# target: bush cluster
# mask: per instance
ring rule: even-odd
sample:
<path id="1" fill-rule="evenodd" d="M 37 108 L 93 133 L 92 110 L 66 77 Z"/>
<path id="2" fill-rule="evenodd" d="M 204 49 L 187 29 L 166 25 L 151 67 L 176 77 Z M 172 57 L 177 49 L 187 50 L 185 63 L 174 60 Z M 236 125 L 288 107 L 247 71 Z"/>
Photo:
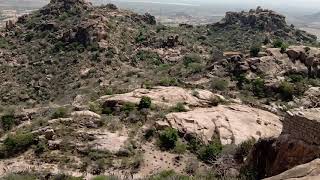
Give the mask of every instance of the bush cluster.
<path id="1" fill-rule="evenodd" d="M 0 148 L 0 157 L 3 158 L 10 157 L 18 153 L 26 151 L 30 146 L 36 143 L 36 140 L 33 134 L 31 133 L 19 133 L 17 134 L 11 134 L 4 140 L 3 144 Z"/>
<path id="2" fill-rule="evenodd" d="M 228 89 L 229 84 L 229 80 L 222 78 L 215 78 L 211 80 L 211 84 L 210 86 L 213 92 L 214 91 L 224 91 Z"/>
<path id="3" fill-rule="evenodd" d="M 5 114 L 7 115 L 3 115 L 0 119 L 1 120 L 0 124 L 1 122 L 1 127 L 4 131 L 8 131 L 12 129 L 14 125 L 16 125 L 15 119 L 13 114 Z"/>
<path id="4" fill-rule="evenodd" d="M 173 149 L 175 146 L 179 136 L 178 135 L 178 131 L 175 129 L 171 128 L 167 128 L 161 133 L 160 133 L 159 137 L 160 143 L 160 147 L 168 150 L 169 149 Z"/>
<path id="5" fill-rule="evenodd" d="M 199 159 L 200 159 L 205 162 L 211 163 L 221 154 L 223 147 L 220 141 L 216 140 L 215 140 L 211 142 L 211 143 L 200 148 L 199 153 Z"/>
<path id="6" fill-rule="evenodd" d="M 67 118 L 68 116 L 68 110 L 64 107 L 60 107 L 56 109 L 53 113 L 51 117 L 53 119 L 63 118 Z"/>
<path id="7" fill-rule="evenodd" d="M 260 50 L 261 52 L 261 47 L 257 45 L 253 45 L 250 49 L 250 56 L 254 57 L 258 57 Z"/>
<path id="8" fill-rule="evenodd" d="M 286 53 L 285 52 L 288 47 L 288 45 L 281 40 L 279 39 L 275 40 L 273 43 L 273 47 L 276 48 L 280 48 L 280 52 L 282 53 Z"/>
<path id="9" fill-rule="evenodd" d="M 147 109 L 151 107 L 152 101 L 150 97 L 144 96 L 143 96 L 140 101 L 138 107 L 140 110 L 143 109 Z"/>

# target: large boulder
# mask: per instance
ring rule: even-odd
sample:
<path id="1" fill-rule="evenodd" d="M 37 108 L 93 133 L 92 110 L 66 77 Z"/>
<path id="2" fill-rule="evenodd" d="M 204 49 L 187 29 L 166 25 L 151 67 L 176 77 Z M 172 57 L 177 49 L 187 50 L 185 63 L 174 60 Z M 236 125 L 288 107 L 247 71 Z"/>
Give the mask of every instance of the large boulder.
<path id="1" fill-rule="evenodd" d="M 320 179 L 320 159 L 317 159 L 305 164 L 297 166 L 278 175 L 269 178 L 263 179 L 266 180 L 316 180 Z"/>
<path id="2" fill-rule="evenodd" d="M 116 153 L 122 149 L 125 145 L 126 141 L 128 140 L 128 136 L 123 134 L 121 134 L 118 132 L 112 133 L 105 129 L 101 129 L 97 130 L 93 130 L 81 131 L 78 132 L 79 134 L 83 133 L 87 135 L 87 136 L 91 136 L 93 140 L 87 144 L 83 146 L 87 146 L 91 147 L 91 149 L 103 151 L 108 151 L 112 153 Z"/>
<path id="3" fill-rule="evenodd" d="M 258 138 L 277 137 L 280 135 L 282 128 L 282 124 L 278 116 L 269 112 L 243 105 L 232 104 L 234 105 L 222 105 L 210 108 L 200 108 L 187 112 L 171 113 L 166 116 L 167 123 L 172 127 L 177 129 L 181 132 L 188 134 L 195 134 L 207 144 L 213 137 L 219 137 L 222 144 L 239 144 L 251 138 L 260 139 Z"/>
<path id="4" fill-rule="evenodd" d="M 297 104 L 301 105 L 306 108 L 316 108 L 320 107 L 320 87 L 311 87 L 304 93 L 303 97 L 298 100 Z"/>
<path id="5" fill-rule="evenodd" d="M 259 179 L 276 175 L 294 167 L 311 161 L 317 158 L 320 158 L 320 109 L 308 109 L 306 110 L 293 110 L 283 119 L 283 130 L 278 139 L 272 139 L 262 140 L 256 143 L 247 159 L 248 166 L 257 170 L 257 174 Z"/>
<path id="6" fill-rule="evenodd" d="M 191 107 L 202 106 L 208 104 L 211 99 L 216 96 L 222 97 L 218 95 L 216 95 L 209 91 L 205 90 L 195 89 L 197 90 L 188 90 L 183 88 L 177 87 L 165 87 L 159 86 L 151 89 L 137 89 L 131 92 L 123 94 L 109 95 L 101 97 L 98 101 L 103 104 L 123 104 L 127 102 L 138 104 L 143 96 L 146 96 L 151 98 L 153 104 L 160 107 L 172 107 L 177 105 L 177 103 L 182 103 L 187 105 Z"/>

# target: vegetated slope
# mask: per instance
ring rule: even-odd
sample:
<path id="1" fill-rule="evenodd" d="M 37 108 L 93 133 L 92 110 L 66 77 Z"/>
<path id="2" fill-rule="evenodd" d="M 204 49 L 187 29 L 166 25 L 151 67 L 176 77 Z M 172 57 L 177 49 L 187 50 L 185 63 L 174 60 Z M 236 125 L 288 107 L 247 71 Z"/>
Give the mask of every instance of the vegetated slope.
<path id="1" fill-rule="evenodd" d="M 57 100 L 68 102 L 78 94 L 90 90 L 93 96 L 103 93 L 107 89 L 118 89 L 122 91 L 131 90 L 144 85 L 157 84 L 161 80 L 157 77 L 173 77 L 177 80 L 170 81 L 184 82 L 189 79 L 202 76 L 213 61 L 222 56 L 216 53 L 220 50 L 244 50 L 255 44 L 263 42 L 268 37 L 270 41 L 276 38 L 282 38 L 286 41 L 300 43 L 311 43 L 315 41 L 314 37 L 304 32 L 295 29 L 286 25 L 283 17 L 272 12 L 259 9 L 245 13 L 228 13 L 223 22 L 211 25 L 194 27 L 187 25 L 182 25 L 178 27 L 167 27 L 156 24 L 154 17 L 148 14 L 140 15 L 124 10 L 120 10 L 112 5 L 93 7 L 81 0 L 52 0 L 48 5 L 33 13 L 19 18 L 18 22 L 14 26 L 4 30 L 1 40 L 1 76 L 0 81 L 2 85 L 0 88 L 1 100 L 4 104 L 15 104 L 19 102 L 26 102 L 32 104 Z M 189 66 L 182 62 L 183 57 L 191 54 L 197 57 L 195 62 Z M 213 58 L 212 54 L 219 57 Z"/>
<path id="2" fill-rule="evenodd" d="M 139 15 L 129 11 L 121 10 L 111 4 L 99 7 L 93 7 L 82 0 L 52 0 L 50 4 L 32 14 L 21 17 L 16 24 L 7 26 L 2 32 L 0 42 L 1 52 L 0 63 L 0 102 L 6 106 L 0 107 L 0 178 L 41 179 L 70 179 L 69 175 L 82 179 L 89 179 L 97 175 L 116 175 L 123 179 L 253 179 L 257 175 L 249 169 L 243 169 L 244 162 L 256 140 L 280 135 L 282 126 L 281 114 L 291 107 L 319 107 L 319 66 L 320 48 L 297 46 L 288 46 L 284 42 L 308 44 L 316 40 L 313 36 L 288 26 L 282 17 L 271 11 L 258 9 L 246 12 L 228 14 L 222 22 L 211 25 L 195 27 L 183 24 L 178 27 L 167 27 L 157 23 L 151 14 Z M 244 52 L 222 52 L 226 50 L 242 51 Z M 108 176 L 95 179 L 116 178 Z M 260 47 L 263 42 L 267 47 Z M 7 105 L 18 105 L 13 108 Z M 262 106 L 265 110 L 257 109 Z"/>

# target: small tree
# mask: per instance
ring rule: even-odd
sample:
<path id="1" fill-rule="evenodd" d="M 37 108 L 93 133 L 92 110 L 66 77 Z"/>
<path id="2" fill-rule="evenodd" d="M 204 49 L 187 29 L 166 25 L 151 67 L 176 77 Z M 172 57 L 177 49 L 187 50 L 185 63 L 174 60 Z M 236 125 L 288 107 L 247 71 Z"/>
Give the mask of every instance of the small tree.
<path id="1" fill-rule="evenodd" d="M 259 52 L 261 51 L 261 47 L 257 45 L 253 45 L 250 49 L 250 56 L 254 57 L 258 57 Z"/>
<path id="2" fill-rule="evenodd" d="M 15 119 L 13 115 L 14 114 L 8 114 L 3 116 L 2 116 L 0 120 L 1 120 L 1 126 L 4 131 L 8 131 L 12 129 L 12 128 L 15 124 Z"/>
<path id="3" fill-rule="evenodd" d="M 139 104 L 138 107 L 140 110 L 143 109 L 147 109 L 151 107 L 152 101 L 150 97 L 145 96 L 144 95 L 141 99 Z"/>
<path id="4" fill-rule="evenodd" d="M 211 86 L 210 86 L 213 91 L 223 91 L 227 90 L 229 85 L 229 81 L 228 79 L 220 78 L 213 78 L 211 81 Z"/>
<path id="5" fill-rule="evenodd" d="M 64 118 L 68 117 L 68 113 L 66 108 L 62 107 L 59 107 L 59 108 L 55 110 L 51 117 L 53 119 Z"/>
<path id="6" fill-rule="evenodd" d="M 239 145 L 238 146 L 236 149 L 235 156 L 234 154 L 235 159 L 241 163 L 243 163 L 245 157 L 248 156 L 249 153 L 253 147 L 256 142 L 257 141 L 253 138 L 249 139 L 243 142 Z"/>
<path id="7" fill-rule="evenodd" d="M 175 146 L 178 139 L 178 133 L 176 129 L 171 128 L 167 128 L 160 134 L 159 138 L 160 142 L 160 147 L 167 149 L 173 149 Z"/>
<path id="8" fill-rule="evenodd" d="M 281 96 L 282 99 L 286 101 L 289 101 L 293 99 L 294 92 L 295 90 L 294 91 L 294 86 L 290 83 L 285 81 L 281 83 L 279 87 L 279 92 Z"/>
<path id="9" fill-rule="evenodd" d="M 278 39 L 273 42 L 273 47 L 276 48 L 281 48 L 283 44 L 284 44 L 282 40 Z"/>
<path id="10" fill-rule="evenodd" d="M 220 141 L 216 140 L 215 140 L 208 145 L 202 147 L 199 152 L 199 158 L 204 161 L 209 163 L 215 160 L 219 154 L 221 154 L 223 147 Z"/>
<path id="11" fill-rule="evenodd" d="M 34 135 L 30 133 L 19 133 L 14 135 L 10 135 L 4 140 L 3 145 L 3 147 L 5 150 L 6 151 L 5 156 L 10 157 L 8 156 L 14 155 L 17 153 L 19 153 L 25 151 L 32 145 L 36 142 Z"/>
<path id="12" fill-rule="evenodd" d="M 184 55 L 183 61 L 183 65 L 184 63 L 185 67 L 189 67 L 190 64 L 195 63 L 201 63 L 201 58 L 198 54 L 192 53 L 190 54 L 189 54 L 185 56 Z"/>

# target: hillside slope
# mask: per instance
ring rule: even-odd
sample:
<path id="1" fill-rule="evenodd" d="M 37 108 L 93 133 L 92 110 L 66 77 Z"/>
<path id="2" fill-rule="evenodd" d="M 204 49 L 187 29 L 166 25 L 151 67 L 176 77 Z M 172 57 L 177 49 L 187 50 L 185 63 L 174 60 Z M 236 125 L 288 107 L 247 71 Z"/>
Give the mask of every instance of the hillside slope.
<path id="1" fill-rule="evenodd" d="M 181 74 L 180 60 L 186 55 L 192 53 L 199 54 L 203 59 L 203 65 L 210 63 L 214 50 L 246 50 L 254 44 L 261 43 L 268 36 L 270 40 L 283 37 L 288 41 L 299 43 L 311 43 L 315 40 L 313 36 L 301 31 L 295 30 L 287 26 L 282 16 L 266 11 L 260 10 L 252 11 L 250 15 L 227 15 L 226 19 L 239 18 L 240 22 L 250 20 L 251 16 L 259 22 L 267 25 L 280 27 L 269 29 L 261 29 L 231 20 L 212 25 L 195 27 L 183 26 L 175 28 L 157 25 L 153 16 L 148 14 L 140 15 L 127 11 L 118 9 L 112 5 L 93 7 L 83 1 L 75 0 L 62 1 L 58 0 L 52 0 L 50 4 L 32 14 L 21 17 L 15 25 L 3 32 L 1 40 L 1 80 L 2 85 L 0 89 L 1 101 L 8 105 L 19 101 L 28 102 L 46 102 L 61 99 L 65 101 L 72 100 L 79 91 L 95 88 L 97 93 L 109 86 L 109 88 L 132 89 L 139 87 L 146 81 L 158 84 L 151 74 L 168 74 L 184 81 L 193 76 L 189 72 Z M 260 20 L 266 17 L 265 13 L 271 13 L 267 22 Z M 158 70 L 158 66 L 167 66 L 163 72 Z M 138 75 L 133 79 L 125 76 L 127 74 Z M 281 33 L 277 33 L 282 29 L 286 31 L 287 37 Z M 152 58 L 152 62 L 143 60 Z M 280 17 L 279 21 L 273 20 Z"/>
<path id="2" fill-rule="evenodd" d="M 258 140 L 278 137 L 283 130 L 283 116 L 287 110 L 292 108 L 305 109 L 320 107 L 320 48 L 308 46 L 315 43 L 316 37 L 286 24 L 284 17 L 272 11 L 258 8 L 249 12 L 227 13 L 225 19 L 219 23 L 202 26 L 192 26 L 184 23 L 177 27 L 168 27 L 157 23 L 151 14 L 140 15 L 126 10 L 122 10 L 111 4 L 98 7 L 94 7 L 83 0 L 52 0 L 48 5 L 33 13 L 19 18 L 16 23 L 8 23 L 5 29 L 1 30 L 0 49 L 0 179 L 66 179 L 146 179 L 150 180 L 169 179 L 254 179 L 267 177 L 264 163 L 273 159 L 265 159 L 260 170 L 246 169 L 245 163 L 251 149 Z M 278 173 L 301 163 L 305 163 L 298 154 L 288 168 L 280 169 Z M 320 117 L 318 110 L 315 116 Z"/>

